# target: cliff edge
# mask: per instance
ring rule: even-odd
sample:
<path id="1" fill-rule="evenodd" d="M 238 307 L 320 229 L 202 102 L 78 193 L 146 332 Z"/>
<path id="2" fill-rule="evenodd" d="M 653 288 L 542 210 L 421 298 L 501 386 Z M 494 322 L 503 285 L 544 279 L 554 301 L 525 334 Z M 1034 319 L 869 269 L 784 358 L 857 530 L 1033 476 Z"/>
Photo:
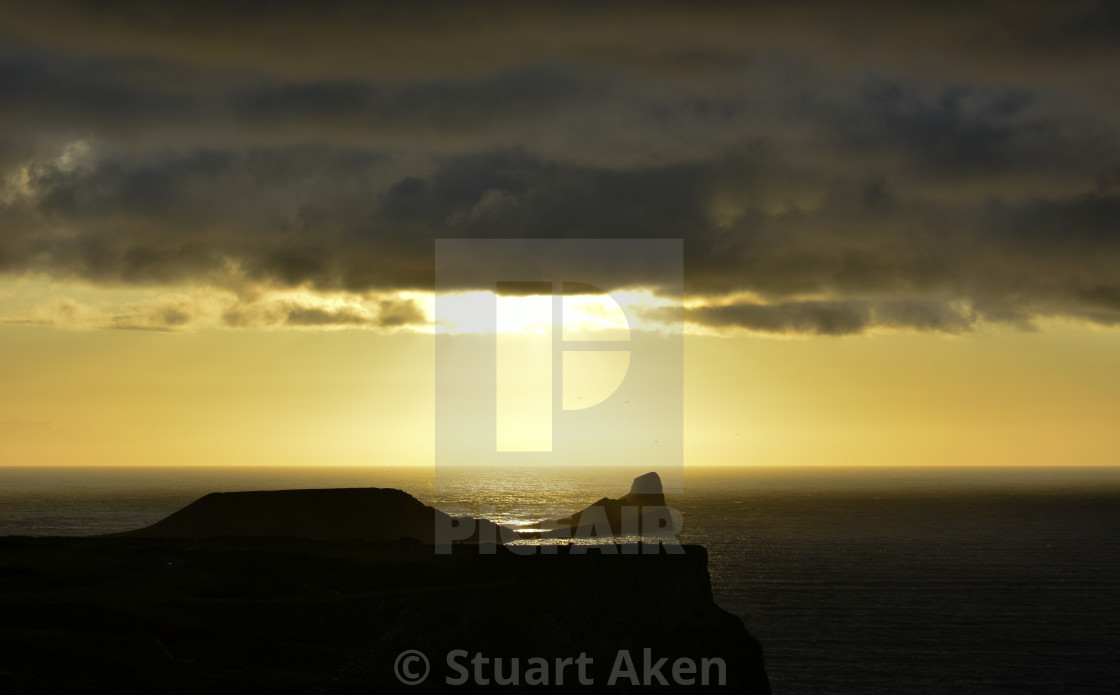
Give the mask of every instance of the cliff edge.
<path id="1" fill-rule="evenodd" d="M 648 684 L 708 683 L 730 693 L 770 693 L 760 647 L 737 617 L 719 608 L 712 599 L 705 549 L 686 545 L 680 554 L 610 553 L 606 547 L 553 544 L 526 555 L 523 547 L 459 544 L 440 555 L 426 542 L 436 511 L 399 490 L 353 489 L 210 494 L 158 523 L 132 533 L 90 538 L 0 538 L 0 654 L 0 693 L 255 693 L 464 692 L 487 690 L 518 675 L 511 692 L 643 692 Z M 659 496 L 643 475 L 630 494 Z M 417 686 L 405 677 L 425 672 Z"/>

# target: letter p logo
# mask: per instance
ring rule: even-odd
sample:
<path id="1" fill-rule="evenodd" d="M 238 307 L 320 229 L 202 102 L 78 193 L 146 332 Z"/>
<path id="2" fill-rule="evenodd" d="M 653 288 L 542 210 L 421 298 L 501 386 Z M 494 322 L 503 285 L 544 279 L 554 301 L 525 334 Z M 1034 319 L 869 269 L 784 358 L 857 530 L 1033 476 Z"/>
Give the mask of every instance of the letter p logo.
<path id="1" fill-rule="evenodd" d="M 628 371 L 630 359 L 630 328 L 626 312 L 611 296 L 586 283 L 562 282 L 559 297 L 550 282 L 498 282 L 496 296 L 496 451 L 552 451 L 553 410 L 558 407 L 566 411 L 583 410 L 598 405 L 618 391 Z M 557 368 L 560 372 L 558 379 L 553 371 Z"/>
<path id="2" fill-rule="evenodd" d="M 435 355 L 436 359 L 436 473 L 446 468 L 634 466 L 659 472 L 667 492 L 679 485 L 683 457 L 682 248 L 681 240 L 455 240 L 436 241 Z"/>

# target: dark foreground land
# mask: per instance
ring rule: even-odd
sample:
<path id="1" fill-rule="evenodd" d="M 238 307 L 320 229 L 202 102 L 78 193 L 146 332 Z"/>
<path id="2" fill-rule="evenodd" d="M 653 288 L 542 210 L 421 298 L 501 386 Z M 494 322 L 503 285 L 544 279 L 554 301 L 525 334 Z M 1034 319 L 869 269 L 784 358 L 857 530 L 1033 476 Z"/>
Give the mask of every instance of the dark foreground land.
<path id="1" fill-rule="evenodd" d="M 705 549 L 689 545 L 683 555 L 602 555 L 598 553 L 518 556 L 499 546 L 494 554 L 481 554 L 478 546 L 457 546 L 451 555 L 435 555 L 432 546 L 410 541 L 322 540 L 283 538 L 36 538 L 0 537 L 0 693 L 290 693 L 465 692 L 476 688 L 444 684 L 445 677 L 459 675 L 444 663 L 449 651 L 461 648 L 470 655 L 459 660 L 470 670 L 474 653 L 503 658 L 507 675 L 516 656 L 524 679 L 529 657 L 576 658 L 583 652 L 594 661 L 586 672 L 594 687 L 579 687 L 575 667 L 565 667 L 564 686 L 499 688 L 509 692 L 636 691 L 625 677 L 608 688 L 607 681 L 620 649 L 632 655 L 637 676 L 643 679 L 643 649 L 649 648 L 654 661 L 668 657 L 660 672 L 672 685 L 672 664 L 679 658 L 725 660 L 728 692 L 769 693 L 760 648 L 738 619 L 712 603 Z M 431 661 L 431 673 L 422 685 L 402 686 L 393 670 L 399 653 L 411 649 L 421 650 Z M 493 678 L 492 664 L 483 673 Z"/>

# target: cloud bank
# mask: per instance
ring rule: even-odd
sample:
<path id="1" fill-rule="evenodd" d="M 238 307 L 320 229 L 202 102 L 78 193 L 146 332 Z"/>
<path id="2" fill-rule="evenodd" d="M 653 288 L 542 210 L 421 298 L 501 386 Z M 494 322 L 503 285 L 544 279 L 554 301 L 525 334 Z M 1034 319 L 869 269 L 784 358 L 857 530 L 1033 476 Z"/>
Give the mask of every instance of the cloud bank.
<path id="1" fill-rule="evenodd" d="M 232 293 L 238 298 L 215 315 L 225 326 L 388 326 L 418 323 L 417 313 L 375 305 L 387 292 L 431 290 L 435 238 L 683 238 L 690 322 L 718 330 L 845 335 L 881 328 L 960 333 L 994 321 L 1026 327 L 1039 318 L 1059 317 L 1110 325 L 1120 322 L 1120 60 L 1120 11 L 1107 3 L 956 3 L 929 9 L 886 3 L 624 4 L 386 4 L 116 3 L 111 11 L 86 3 L 3 2 L 0 16 L 0 273 L 167 291 L 186 285 Z M 174 330 L 197 322 L 198 307 L 156 304 L 102 319 L 107 327 Z M 350 296 L 363 307 L 285 304 L 284 291 Z M 642 285 L 642 263 L 619 263 L 617 285 Z"/>

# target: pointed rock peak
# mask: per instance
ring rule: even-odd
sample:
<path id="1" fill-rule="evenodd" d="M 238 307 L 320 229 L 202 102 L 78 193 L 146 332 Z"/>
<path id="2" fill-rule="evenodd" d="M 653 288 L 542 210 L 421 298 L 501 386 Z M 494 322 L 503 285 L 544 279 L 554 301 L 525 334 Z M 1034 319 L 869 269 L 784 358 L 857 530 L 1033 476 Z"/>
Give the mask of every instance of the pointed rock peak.
<path id="1" fill-rule="evenodd" d="M 661 495 L 663 491 L 661 479 L 655 471 L 642 475 L 634 479 L 629 494 L 632 495 Z"/>

